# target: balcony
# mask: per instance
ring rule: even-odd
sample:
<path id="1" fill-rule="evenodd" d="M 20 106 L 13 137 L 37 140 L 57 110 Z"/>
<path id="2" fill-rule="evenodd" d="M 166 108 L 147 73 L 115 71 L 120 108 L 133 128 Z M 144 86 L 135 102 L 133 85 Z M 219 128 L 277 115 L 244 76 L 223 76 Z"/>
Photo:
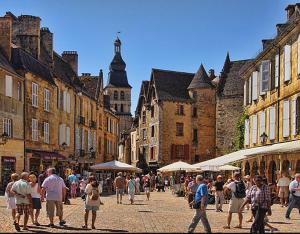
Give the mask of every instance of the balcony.
<path id="1" fill-rule="evenodd" d="M 96 121 L 91 120 L 89 125 L 90 127 L 91 128 L 96 129 Z"/>
<path id="2" fill-rule="evenodd" d="M 81 116 L 79 116 L 78 121 L 78 123 L 84 125 L 85 123 L 85 117 Z"/>

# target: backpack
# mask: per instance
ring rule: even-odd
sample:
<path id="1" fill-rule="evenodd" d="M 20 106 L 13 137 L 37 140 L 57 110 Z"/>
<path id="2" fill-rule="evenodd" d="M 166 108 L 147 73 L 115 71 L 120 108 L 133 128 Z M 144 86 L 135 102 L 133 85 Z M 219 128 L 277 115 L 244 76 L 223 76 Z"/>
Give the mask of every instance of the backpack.
<path id="1" fill-rule="evenodd" d="M 98 188 L 94 188 L 94 186 L 92 189 L 91 200 L 98 200 L 99 198 L 99 193 Z"/>
<path id="2" fill-rule="evenodd" d="M 245 198 L 246 196 L 246 189 L 245 185 L 243 181 L 238 181 L 240 182 L 235 182 L 236 186 L 236 192 L 235 190 L 234 194 L 236 198 Z"/>

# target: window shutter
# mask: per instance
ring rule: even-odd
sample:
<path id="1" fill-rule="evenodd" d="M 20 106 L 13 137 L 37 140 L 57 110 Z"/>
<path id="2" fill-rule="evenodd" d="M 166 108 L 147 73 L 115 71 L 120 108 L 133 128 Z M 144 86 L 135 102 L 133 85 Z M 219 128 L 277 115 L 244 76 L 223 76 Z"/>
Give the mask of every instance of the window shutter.
<path id="1" fill-rule="evenodd" d="M 70 94 L 71 93 L 67 92 L 67 108 L 66 108 L 68 113 L 70 113 L 70 106 L 71 102 L 70 98 Z"/>
<path id="2" fill-rule="evenodd" d="M 297 134 L 296 123 L 297 118 L 296 117 L 296 111 L 297 99 L 295 96 L 292 100 L 292 134 L 295 135 Z"/>
<path id="3" fill-rule="evenodd" d="M 9 97 L 12 97 L 12 87 L 13 83 L 12 83 L 13 81 L 11 76 L 7 76 L 6 74 L 5 79 L 5 95 Z"/>
<path id="4" fill-rule="evenodd" d="M 82 140 L 82 144 L 81 149 L 83 149 L 84 151 L 85 147 L 85 133 L 83 127 L 82 130 L 82 136 L 81 134 Z"/>
<path id="5" fill-rule="evenodd" d="M 262 95 L 266 93 L 269 89 L 270 73 L 270 64 L 271 64 L 269 60 L 264 60 L 266 61 L 262 61 L 260 73 L 260 94 Z"/>
<path id="6" fill-rule="evenodd" d="M 77 126 L 75 129 L 75 144 L 76 150 L 78 150 L 82 147 L 79 146 L 81 146 L 80 135 L 80 130 Z"/>
<path id="7" fill-rule="evenodd" d="M 253 115 L 252 118 L 252 143 L 255 144 L 257 143 L 257 115 Z"/>
<path id="8" fill-rule="evenodd" d="M 289 101 L 287 100 L 283 102 L 283 137 L 288 137 L 289 135 Z"/>
<path id="9" fill-rule="evenodd" d="M 269 110 L 269 138 L 270 140 L 274 140 L 275 138 L 275 107 L 270 107 Z"/>
<path id="10" fill-rule="evenodd" d="M 285 73 L 284 80 L 285 81 L 289 81 L 291 77 L 291 63 L 290 59 L 291 55 L 291 47 L 290 45 L 286 45 L 284 48 L 284 52 L 285 58 L 284 56 L 285 64 L 285 68 L 284 75 Z"/>
<path id="11" fill-rule="evenodd" d="M 296 100 L 296 133 L 299 134 L 300 130 L 300 96 L 298 96 Z"/>
<path id="12" fill-rule="evenodd" d="M 275 57 L 275 87 L 276 89 L 279 85 L 279 54 L 276 54 Z"/>
<path id="13" fill-rule="evenodd" d="M 254 101 L 257 100 L 258 97 L 257 96 L 258 92 L 257 94 L 258 89 L 257 84 L 258 86 L 258 73 L 256 70 L 254 73 L 253 71 L 252 80 L 252 98 Z"/>
<path id="14" fill-rule="evenodd" d="M 59 126 L 59 145 L 62 145 L 63 141 L 62 137 L 63 135 L 62 131 L 63 133 L 63 126 L 61 123 Z"/>
<path id="15" fill-rule="evenodd" d="M 249 119 L 245 119 L 245 145 L 248 146 L 249 144 L 249 126 L 250 122 L 249 124 Z"/>
<path id="16" fill-rule="evenodd" d="M 63 93 L 63 110 L 66 111 L 67 111 L 67 93 L 65 90 Z"/>
<path id="17" fill-rule="evenodd" d="M 88 130 L 88 149 L 87 150 L 89 151 L 92 145 L 91 139 L 92 141 L 91 132 L 92 131 Z"/>
<path id="18" fill-rule="evenodd" d="M 189 146 L 190 145 L 186 144 L 184 146 L 184 158 L 185 160 L 189 160 Z"/>
<path id="19" fill-rule="evenodd" d="M 248 103 L 251 104 L 252 100 L 252 76 L 250 76 L 249 79 L 248 85 L 249 91 L 248 92 L 249 96 L 248 99 Z"/>
<path id="20" fill-rule="evenodd" d="M 259 135 L 262 135 L 265 131 L 266 133 L 265 126 L 265 111 L 261 111 L 260 114 L 260 128 Z"/>
<path id="21" fill-rule="evenodd" d="M 69 147 L 70 145 L 70 127 L 66 127 L 66 143 Z"/>
<path id="22" fill-rule="evenodd" d="M 96 131 L 94 131 L 93 134 L 93 148 L 95 152 L 97 148 L 97 140 L 96 135 Z"/>
<path id="23" fill-rule="evenodd" d="M 298 74 L 300 74 L 300 35 L 299 33 L 298 39 L 297 43 L 298 41 Z"/>

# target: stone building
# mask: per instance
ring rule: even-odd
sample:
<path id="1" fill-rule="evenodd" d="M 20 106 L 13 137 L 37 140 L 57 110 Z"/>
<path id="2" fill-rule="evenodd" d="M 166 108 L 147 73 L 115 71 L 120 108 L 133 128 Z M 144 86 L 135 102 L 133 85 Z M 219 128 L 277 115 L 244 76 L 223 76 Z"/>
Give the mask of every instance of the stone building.
<path id="1" fill-rule="evenodd" d="M 223 68 L 219 76 L 213 78 L 213 82 L 216 87 L 216 152 L 216 156 L 223 155 L 232 151 L 234 146 L 235 137 L 237 136 L 237 124 L 243 113 L 244 107 L 243 109 L 244 86 L 242 79 L 240 79 L 239 72 L 241 68 L 248 60 L 230 61 L 229 53 L 228 53 L 225 60 Z"/>
<path id="2" fill-rule="evenodd" d="M 257 149 L 254 153 L 249 154 L 246 158 L 242 159 L 242 171 L 246 174 L 254 175 L 257 174 L 266 175 L 270 182 L 276 182 L 281 171 L 291 175 L 296 172 L 300 172 L 300 117 L 300 82 L 299 78 L 300 70 L 300 4 L 287 5 L 287 21 L 282 24 L 277 24 L 277 34 L 274 39 L 263 40 L 263 50 L 251 61 L 244 65 L 240 73 L 245 85 L 244 102 L 248 117 L 245 121 L 245 148 L 250 150 Z"/>
<path id="3" fill-rule="evenodd" d="M 179 160 L 183 160 L 192 163 L 214 157 L 215 153 L 215 89 L 202 64 L 196 74 L 181 72 L 156 69 L 152 69 L 151 77 L 149 83 L 143 81 L 137 108 L 136 115 L 138 119 L 137 144 L 139 157 L 139 161 L 146 161 L 150 169 L 155 169 L 162 166 Z"/>
<path id="4" fill-rule="evenodd" d="M 24 92 L 24 77 L 17 73 L 11 62 L 12 60 L 12 49 L 10 45 L 12 34 L 12 20 L 8 17 L 0 17 L 0 190 L 3 190 L 10 180 L 10 174 L 13 172 L 21 173 L 24 168 Z"/>
<path id="5" fill-rule="evenodd" d="M 126 65 L 121 55 L 121 42 L 119 38 L 117 38 L 114 43 L 115 50 L 115 54 L 109 68 L 108 79 L 107 85 L 104 90 L 105 94 L 110 97 L 110 108 L 115 110 L 115 114 L 120 120 L 120 125 L 119 134 L 131 128 L 132 123 L 131 106 L 131 87 L 128 82 L 126 70 L 125 71 Z"/>

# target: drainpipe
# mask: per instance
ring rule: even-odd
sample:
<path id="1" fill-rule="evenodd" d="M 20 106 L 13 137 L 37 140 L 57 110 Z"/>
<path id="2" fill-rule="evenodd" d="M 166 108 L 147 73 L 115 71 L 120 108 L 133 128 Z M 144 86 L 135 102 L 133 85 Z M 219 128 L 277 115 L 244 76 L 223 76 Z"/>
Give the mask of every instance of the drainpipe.
<path id="1" fill-rule="evenodd" d="M 23 146 L 24 144 L 23 152 L 24 162 L 23 171 L 26 171 L 27 156 L 26 155 L 26 133 L 25 135 L 26 129 L 26 118 L 25 120 L 26 112 L 26 73 L 24 76 L 24 85 L 23 89 L 24 87 L 23 98 L 23 136 L 24 142 Z"/>
<path id="2" fill-rule="evenodd" d="M 280 56 L 281 58 L 280 53 L 280 47 L 278 47 L 279 65 L 279 72 L 278 87 L 277 94 L 278 92 L 277 105 L 277 138 L 279 143 L 280 129 L 280 120 L 279 122 L 280 118 L 280 81 L 281 77 L 280 75 L 281 69 Z"/>

